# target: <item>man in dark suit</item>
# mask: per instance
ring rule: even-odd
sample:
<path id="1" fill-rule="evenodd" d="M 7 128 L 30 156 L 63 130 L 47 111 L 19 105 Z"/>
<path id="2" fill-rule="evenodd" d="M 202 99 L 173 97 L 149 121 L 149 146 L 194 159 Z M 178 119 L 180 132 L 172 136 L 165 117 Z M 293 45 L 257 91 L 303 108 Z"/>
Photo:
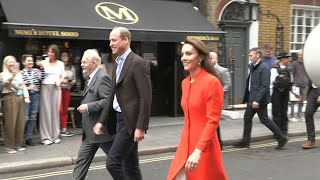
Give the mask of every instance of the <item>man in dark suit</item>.
<path id="1" fill-rule="evenodd" d="M 128 29 L 121 27 L 116 27 L 111 32 L 109 37 L 112 53 L 118 56 L 116 60 L 117 66 L 114 70 L 112 84 L 112 99 L 109 107 L 106 107 L 103 111 L 98 122 L 94 128 L 95 133 L 100 134 L 103 126 L 112 134 L 116 130 L 116 136 L 113 144 L 110 150 L 107 160 L 107 168 L 114 180 L 141 180 L 142 178 L 141 172 L 139 167 L 138 150 L 138 142 L 142 140 L 148 127 L 151 105 L 152 92 L 149 62 L 132 52 L 130 48 L 131 39 L 131 35 Z"/>
<path id="2" fill-rule="evenodd" d="M 274 133 L 274 137 L 277 139 L 278 143 L 277 149 L 282 149 L 287 142 L 287 138 L 282 134 L 281 130 L 277 127 L 275 123 L 269 119 L 267 109 L 267 105 L 270 100 L 270 70 L 267 64 L 262 61 L 261 58 L 262 53 L 260 49 L 256 48 L 249 49 L 249 57 L 251 64 L 249 65 L 250 73 L 247 79 L 245 95 L 244 99 L 244 103 L 248 102 L 247 103 L 247 107 L 245 111 L 244 118 L 244 128 L 242 141 L 235 144 L 234 147 L 243 148 L 249 148 L 250 141 L 251 137 L 252 121 L 253 116 L 257 113 L 261 122 Z"/>
<path id="3" fill-rule="evenodd" d="M 93 127 L 97 122 L 102 111 L 104 107 L 108 106 L 110 102 L 111 90 L 111 81 L 104 70 L 100 69 L 101 59 L 97 51 L 93 49 L 89 49 L 84 52 L 81 62 L 81 67 L 82 67 L 85 78 L 87 78 L 86 83 L 83 94 L 83 98 L 81 104 L 77 109 L 82 115 L 83 135 L 81 146 L 78 155 L 77 161 L 75 166 L 73 175 L 73 179 L 80 180 L 84 180 L 88 171 L 90 165 L 95 154 L 99 147 L 100 147 L 107 155 L 111 147 L 114 138 L 105 131 L 102 134 L 98 135 L 93 132 Z"/>

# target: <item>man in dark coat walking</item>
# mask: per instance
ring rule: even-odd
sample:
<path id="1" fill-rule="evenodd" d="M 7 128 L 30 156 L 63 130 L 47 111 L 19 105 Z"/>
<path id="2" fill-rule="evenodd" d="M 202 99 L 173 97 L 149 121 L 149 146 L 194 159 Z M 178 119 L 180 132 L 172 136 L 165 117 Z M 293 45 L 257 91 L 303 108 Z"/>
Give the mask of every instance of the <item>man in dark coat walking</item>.
<path id="1" fill-rule="evenodd" d="M 247 102 L 247 107 L 245 111 L 244 118 L 244 128 L 242 141 L 238 142 L 239 143 L 234 144 L 234 147 L 243 148 L 249 148 L 251 136 L 252 122 L 253 116 L 257 113 L 261 122 L 269 129 L 274 133 L 274 137 L 277 139 L 278 143 L 277 149 L 282 149 L 287 142 L 287 138 L 282 134 L 281 130 L 277 127 L 275 123 L 269 119 L 268 114 L 267 105 L 270 100 L 270 70 L 267 64 L 261 60 L 262 51 L 258 48 L 253 48 L 249 50 L 249 58 L 251 62 L 249 66 L 250 73 L 247 79 L 245 95 L 244 99 L 244 103 Z"/>

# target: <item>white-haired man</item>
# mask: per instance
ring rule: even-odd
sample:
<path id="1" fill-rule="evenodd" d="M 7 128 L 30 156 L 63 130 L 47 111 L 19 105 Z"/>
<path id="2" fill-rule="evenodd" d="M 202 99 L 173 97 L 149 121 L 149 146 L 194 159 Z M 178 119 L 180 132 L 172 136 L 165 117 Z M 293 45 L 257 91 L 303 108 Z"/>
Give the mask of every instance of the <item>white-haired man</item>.
<path id="1" fill-rule="evenodd" d="M 113 142 L 113 137 L 103 130 L 102 134 L 98 135 L 93 132 L 93 127 L 97 122 L 102 111 L 104 107 L 107 107 L 110 101 L 111 89 L 111 81 L 104 70 L 100 69 L 101 59 L 98 53 L 95 49 L 89 49 L 84 52 L 81 62 L 81 66 L 83 70 L 83 74 L 86 79 L 85 87 L 83 93 L 83 97 L 80 105 L 77 109 L 82 115 L 82 120 L 83 136 L 81 146 L 78 155 L 77 161 L 75 166 L 73 175 L 73 179 L 80 180 L 84 180 L 88 171 L 90 165 L 95 154 L 99 147 L 107 154 L 108 154 Z"/>

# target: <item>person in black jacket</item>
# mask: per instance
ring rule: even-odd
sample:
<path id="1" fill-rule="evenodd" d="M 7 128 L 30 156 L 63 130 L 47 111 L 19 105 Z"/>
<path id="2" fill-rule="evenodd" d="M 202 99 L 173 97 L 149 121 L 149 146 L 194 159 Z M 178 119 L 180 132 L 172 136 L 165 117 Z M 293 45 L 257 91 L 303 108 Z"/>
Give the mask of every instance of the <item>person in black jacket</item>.
<path id="1" fill-rule="evenodd" d="M 251 62 L 249 66 L 250 73 L 247 79 L 246 85 L 246 89 L 244 99 L 244 103 L 248 102 L 247 103 L 247 107 L 245 111 L 244 118 L 244 128 L 242 140 L 234 145 L 234 147 L 241 148 L 249 148 L 251 136 L 252 120 L 253 116 L 257 113 L 261 122 L 274 133 L 274 137 L 277 139 L 278 143 L 277 149 L 282 149 L 287 142 L 287 138 L 282 134 L 281 130 L 277 127 L 275 123 L 269 119 L 267 109 L 267 105 L 270 99 L 270 70 L 267 64 L 261 60 L 262 51 L 258 48 L 253 48 L 249 50 L 249 58 Z"/>
<path id="2" fill-rule="evenodd" d="M 288 68 L 289 62 L 289 57 L 290 57 L 287 52 L 280 52 L 278 55 L 277 59 L 279 60 L 276 64 L 271 70 L 271 76 L 270 80 L 271 82 L 270 86 L 272 91 L 271 95 L 272 95 L 271 99 L 272 105 L 272 114 L 274 123 L 279 127 L 283 134 L 283 135 L 287 136 L 288 132 L 288 118 L 287 113 L 288 109 L 289 93 L 291 89 L 291 85 L 290 72 Z"/>

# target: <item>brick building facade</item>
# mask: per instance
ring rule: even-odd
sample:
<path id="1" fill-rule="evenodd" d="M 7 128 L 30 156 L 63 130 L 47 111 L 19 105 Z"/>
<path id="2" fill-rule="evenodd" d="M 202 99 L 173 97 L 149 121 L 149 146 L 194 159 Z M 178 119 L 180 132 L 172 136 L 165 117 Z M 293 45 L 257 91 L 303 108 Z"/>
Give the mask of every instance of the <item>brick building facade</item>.
<path id="1" fill-rule="evenodd" d="M 261 13 L 259 15 L 259 20 L 258 18 L 259 24 L 259 46 L 262 47 L 266 44 L 271 44 L 276 51 L 277 46 L 283 46 L 277 48 L 288 52 L 290 47 L 290 20 L 291 22 L 290 15 L 291 13 L 290 8 L 291 4 L 290 0 L 281 0 L 283 1 L 275 0 L 259 0 L 259 5 Z M 280 33 L 279 37 L 282 45 L 278 42 L 277 44 L 277 32 Z M 283 38 L 281 32 L 283 29 Z"/>
<path id="2" fill-rule="evenodd" d="M 275 30 L 278 24 L 276 18 L 265 15 L 269 12 L 277 16 L 284 28 L 283 39 L 283 50 L 288 51 L 292 53 L 296 53 L 299 49 L 303 49 L 304 43 L 312 29 L 318 25 L 320 21 L 320 0 L 285 0 L 281 1 L 275 0 L 258 0 L 261 12 L 259 18 L 259 46 L 263 46 L 263 44 L 268 43 L 277 46 L 278 44 L 276 39 L 276 35 Z"/>
<path id="3" fill-rule="evenodd" d="M 303 48 L 303 44 L 311 30 L 317 25 L 319 24 L 320 14 L 320 0 L 281 0 L 283 1 L 275 0 L 257 0 L 260 10 L 258 20 L 258 39 L 257 45 L 261 47 L 265 44 L 271 44 L 275 50 L 280 49 L 294 53 L 298 49 Z M 221 16 L 226 7 L 233 2 L 243 4 L 248 0 L 193 0 L 194 4 L 199 6 L 199 8 L 203 15 L 206 16 L 208 21 L 215 26 L 218 27 L 221 19 Z M 277 33 L 281 33 L 279 29 L 282 25 L 283 29 L 283 33 L 281 41 L 282 44 L 279 44 L 279 38 L 277 42 Z"/>
<path id="4" fill-rule="evenodd" d="M 247 65 L 249 62 L 247 54 L 248 49 L 257 46 L 262 47 L 266 44 L 273 46 L 275 55 L 281 51 L 286 51 L 294 54 L 300 49 L 302 49 L 307 38 L 312 29 L 320 23 L 320 0 L 250 0 L 250 2 L 255 2 L 259 4 L 259 9 L 257 21 L 246 21 L 244 14 L 245 10 L 245 5 L 249 0 L 192 0 L 193 4 L 198 7 L 201 12 L 213 26 L 219 27 L 226 32 L 226 44 L 225 63 L 232 72 L 234 85 L 232 91 L 233 103 L 241 103 L 245 81 L 247 74 Z"/>

